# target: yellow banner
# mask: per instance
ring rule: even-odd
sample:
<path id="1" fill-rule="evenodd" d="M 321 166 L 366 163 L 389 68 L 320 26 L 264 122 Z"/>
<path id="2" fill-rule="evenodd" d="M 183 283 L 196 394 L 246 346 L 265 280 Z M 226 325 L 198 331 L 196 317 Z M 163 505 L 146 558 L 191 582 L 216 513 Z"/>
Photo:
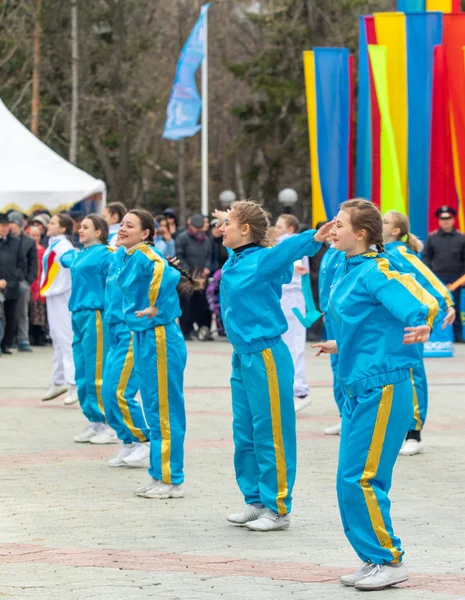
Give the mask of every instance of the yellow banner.
<path id="1" fill-rule="evenodd" d="M 381 158 L 381 210 L 383 214 L 390 210 L 397 211 L 407 215 L 405 198 L 402 187 L 401 182 L 392 116 L 390 109 L 390 99 L 388 91 L 387 60 L 387 48 L 383 46 L 369 45 L 368 50 L 381 117 L 381 146 L 380 150 Z"/>
<path id="2" fill-rule="evenodd" d="M 318 143 L 317 120 L 317 107 L 316 90 L 315 67 L 314 53 L 311 51 L 304 51 L 303 58 L 307 106 L 310 152 L 311 175 L 312 197 L 312 226 L 315 227 L 318 222 L 327 220 L 322 194 L 319 170 Z"/>
<path id="3" fill-rule="evenodd" d="M 387 86 L 386 90 L 389 96 L 389 107 L 394 136 L 402 195 L 404 199 L 408 201 L 408 105 L 407 72 L 406 23 L 404 13 L 375 13 L 374 17 L 377 40 L 377 45 L 387 47 L 387 66 L 386 70 Z"/>
<path id="4" fill-rule="evenodd" d="M 426 11 L 432 11 L 448 13 L 452 13 L 452 0 L 426 0 Z"/>

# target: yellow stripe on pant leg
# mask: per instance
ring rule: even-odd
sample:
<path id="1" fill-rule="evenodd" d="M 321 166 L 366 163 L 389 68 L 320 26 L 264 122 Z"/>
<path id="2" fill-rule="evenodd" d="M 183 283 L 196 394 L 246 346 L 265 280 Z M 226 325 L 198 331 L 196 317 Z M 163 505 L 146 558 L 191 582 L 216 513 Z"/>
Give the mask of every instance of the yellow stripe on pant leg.
<path id="1" fill-rule="evenodd" d="M 398 563 L 401 553 L 394 545 L 391 538 L 386 528 L 377 497 L 373 488 L 370 482 L 376 477 L 383 448 L 384 441 L 391 410 L 394 390 L 394 386 L 391 384 L 383 387 L 382 395 L 379 406 L 372 438 L 365 467 L 360 482 L 373 529 L 380 544 L 384 548 L 390 551 L 393 557 L 392 563 Z"/>
<path id="2" fill-rule="evenodd" d="M 287 514 L 287 509 L 283 500 L 288 496 L 287 473 L 284 445 L 282 431 L 280 397 L 279 386 L 275 361 L 271 349 L 269 348 L 262 352 L 268 380 L 273 437 L 277 474 L 277 491 L 276 501 L 279 515 Z"/>
<path id="3" fill-rule="evenodd" d="M 414 369 L 410 369 L 410 377 L 412 385 L 413 397 L 414 413 L 414 417 L 416 424 L 415 431 L 421 431 L 422 425 L 422 421 L 421 419 L 417 392 L 414 379 L 413 370 Z"/>
<path id="4" fill-rule="evenodd" d="M 171 483 L 171 468 L 170 464 L 171 454 L 171 438 L 169 408 L 168 387 L 168 371 L 167 360 L 166 331 L 164 326 L 159 326 L 155 328 L 157 359 L 158 385 L 159 407 L 159 411 L 161 438 L 161 443 L 162 481 L 165 483 Z"/>
<path id="5" fill-rule="evenodd" d="M 140 429 L 134 426 L 134 423 L 128 405 L 125 394 L 129 379 L 132 373 L 134 367 L 133 346 L 133 335 L 131 332 L 131 338 L 129 346 L 121 373 L 116 392 L 116 396 L 119 408 L 123 418 L 124 423 L 131 433 L 134 436 L 141 442 L 147 441 L 146 437 Z"/>
<path id="6" fill-rule="evenodd" d="M 96 313 L 96 358 L 95 381 L 96 392 L 99 408 L 103 415 L 105 414 L 101 391 L 103 379 L 103 354 L 104 346 L 103 327 L 101 315 L 101 312 L 97 310 Z"/>

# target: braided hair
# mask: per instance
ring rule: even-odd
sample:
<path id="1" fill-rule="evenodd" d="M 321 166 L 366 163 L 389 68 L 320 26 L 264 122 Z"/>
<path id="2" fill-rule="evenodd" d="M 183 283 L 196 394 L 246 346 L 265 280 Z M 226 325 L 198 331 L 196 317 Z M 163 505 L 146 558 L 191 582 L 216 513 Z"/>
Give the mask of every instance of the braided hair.
<path id="1" fill-rule="evenodd" d="M 204 277 L 200 277 L 195 274 L 193 276 L 179 266 L 179 260 L 175 257 L 167 257 L 168 264 L 175 269 L 181 274 L 181 281 L 179 284 L 178 288 L 181 293 L 189 295 L 195 291 L 204 289 L 206 281 Z M 144 242 L 150 245 L 154 244 L 155 227 L 153 217 L 150 212 L 143 209 L 134 208 L 127 212 L 136 216 L 139 220 L 143 231 L 147 230 L 150 232 Z"/>

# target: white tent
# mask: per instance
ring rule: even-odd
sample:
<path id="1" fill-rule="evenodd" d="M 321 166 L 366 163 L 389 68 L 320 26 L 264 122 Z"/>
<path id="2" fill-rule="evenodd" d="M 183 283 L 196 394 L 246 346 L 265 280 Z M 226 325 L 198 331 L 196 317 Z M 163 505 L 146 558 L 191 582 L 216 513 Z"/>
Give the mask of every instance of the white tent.
<path id="1" fill-rule="evenodd" d="M 42 142 L 13 116 L 0 99 L 0 211 L 4 212 L 13 209 L 28 214 L 38 210 L 46 209 L 53 213 L 69 209 L 78 202 L 92 196 L 99 199 L 99 209 L 105 204 L 106 194 L 106 187 L 104 182 L 89 175 L 64 159 Z"/>

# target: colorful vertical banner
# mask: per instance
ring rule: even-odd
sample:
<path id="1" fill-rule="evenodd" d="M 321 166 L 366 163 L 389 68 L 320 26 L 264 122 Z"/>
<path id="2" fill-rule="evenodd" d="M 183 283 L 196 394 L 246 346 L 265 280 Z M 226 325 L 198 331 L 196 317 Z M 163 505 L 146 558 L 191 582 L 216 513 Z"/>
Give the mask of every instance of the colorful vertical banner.
<path id="1" fill-rule="evenodd" d="M 200 15 L 192 30 L 190 35 L 181 52 L 177 65 L 174 83 L 167 109 L 167 118 L 162 136 L 167 139 L 176 140 L 194 135 L 202 128 L 198 123 L 202 106 L 202 101 L 198 92 L 195 78 L 195 74 L 204 57 L 205 45 L 205 17 L 210 4 L 205 4 L 201 9 Z"/>
<path id="2" fill-rule="evenodd" d="M 377 44 L 386 48 L 386 72 L 390 114 L 392 120 L 402 196 L 405 200 L 408 196 L 407 162 L 408 150 L 407 146 L 408 140 L 408 117 L 407 94 L 407 52 L 406 15 L 399 13 L 374 13 Z"/>
<path id="3" fill-rule="evenodd" d="M 426 0 L 426 11 L 434 11 L 446 13 L 453 13 L 460 12 L 460 0 Z"/>
<path id="4" fill-rule="evenodd" d="M 405 198 L 403 191 L 396 147 L 395 130 L 393 126 L 389 94 L 387 48 L 383 46 L 368 45 L 368 49 L 381 116 L 381 201 L 380 208 L 382 213 L 393 210 L 406 214 Z"/>
<path id="5" fill-rule="evenodd" d="M 458 199 L 458 217 L 460 229 L 465 232 L 465 212 L 464 208 L 465 196 L 465 74 L 463 48 L 465 44 L 465 13 L 443 15 L 443 43 L 444 43 L 448 77 L 448 86 L 452 148 L 455 183 Z"/>
<path id="6" fill-rule="evenodd" d="M 430 155 L 428 225 L 428 232 L 437 229 L 437 219 L 435 213 L 442 206 L 446 205 L 457 209 L 457 196 L 455 185 L 450 126 L 447 68 L 444 45 L 437 45 L 434 51 L 431 132 Z"/>
<path id="7" fill-rule="evenodd" d="M 425 0 L 397 0 L 397 11 L 402 12 L 408 13 L 417 12 L 425 12 L 426 8 Z"/>
<path id="8" fill-rule="evenodd" d="M 313 225 L 320 220 L 331 219 L 337 214 L 340 204 L 349 198 L 350 128 L 351 101 L 350 96 L 350 57 L 348 49 L 332 48 L 317 48 L 310 52 L 304 52 L 304 64 L 309 125 L 312 185 Z"/>
<path id="9" fill-rule="evenodd" d="M 407 53 L 407 81 L 408 95 L 407 100 L 408 122 L 408 210 L 411 230 L 424 241 L 428 233 L 428 221 L 426 208 L 429 191 L 429 176 L 431 139 L 433 73 L 434 47 L 441 44 L 442 34 L 442 15 L 438 13 L 425 13 L 406 15 Z"/>
<path id="10" fill-rule="evenodd" d="M 357 136 L 356 171 L 356 185 L 355 192 L 356 196 L 368 199 L 372 198 L 371 190 L 372 182 L 372 166 L 371 162 L 372 146 L 372 138 L 371 125 L 372 119 L 370 101 L 371 103 L 370 88 L 370 67 L 368 55 L 368 46 L 366 22 L 366 17 L 360 17 L 359 22 L 360 39 L 358 85 Z"/>

